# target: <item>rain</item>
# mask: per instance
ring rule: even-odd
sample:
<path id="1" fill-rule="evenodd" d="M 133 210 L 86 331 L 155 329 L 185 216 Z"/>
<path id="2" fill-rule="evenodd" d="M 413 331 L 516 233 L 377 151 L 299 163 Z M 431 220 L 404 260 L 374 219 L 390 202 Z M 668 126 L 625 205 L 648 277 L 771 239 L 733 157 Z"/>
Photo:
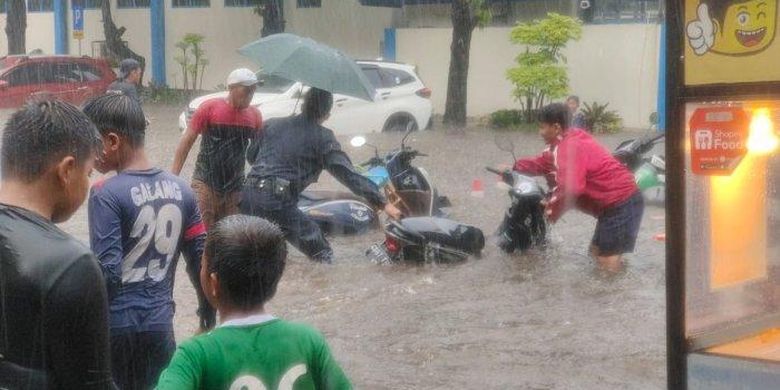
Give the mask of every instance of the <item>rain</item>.
<path id="1" fill-rule="evenodd" d="M 753 335 L 767 343 L 766 360 L 776 364 L 779 249 L 773 244 L 777 135 L 780 104 L 771 99 L 729 94 L 702 75 L 670 69 L 667 55 L 681 49 L 692 63 L 729 50 L 730 45 L 776 47 L 760 34 L 775 35 L 775 26 L 729 40 L 715 34 L 731 10 L 699 0 L 167 0 L 0 1 L 0 24 L 7 27 L 0 43 L 0 123 L 5 125 L 18 109 L 53 99 L 80 107 L 93 120 L 101 137 L 87 195 L 57 227 L 92 252 L 106 287 L 111 356 L 106 388 L 175 388 L 184 355 L 201 340 L 217 340 L 231 328 L 305 325 L 332 355 L 326 368 L 288 363 L 281 336 L 267 345 L 252 346 L 240 362 L 235 377 L 217 379 L 205 353 L 198 388 L 337 388 L 380 389 L 678 389 L 669 367 L 667 304 L 667 226 L 688 219 L 682 233 L 688 319 L 681 330 L 694 350 L 741 356 L 724 344 Z M 128 334 L 153 334 L 165 356 L 145 359 L 116 346 Z M 727 110 L 743 120 L 728 140 L 715 133 L 693 134 L 699 119 L 709 127 Z M 704 92 L 670 103 L 667 78 L 680 73 Z M 13 225 L 0 226 L 0 273 L 25 260 L 11 255 Z M 45 373 L 53 389 L 60 378 L 34 361 L 13 361 L 9 341 L 0 342 L 0 374 L 5 361 Z M 710 142 L 726 156 L 696 168 L 697 148 Z M 687 191 L 683 197 L 666 191 L 668 141 L 678 148 L 668 179 Z M 690 376 L 689 388 L 714 388 L 707 362 L 690 364 L 708 380 Z M 0 335 L 9 340 L 15 312 L 0 315 Z M 743 253 L 761 260 L 742 269 L 732 261 Z M 12 204 L 0 184 L 0 218 Z M 667 47 L 667 34 L 678 34 L 685 48 Z M 758 191 L 717 191 L 739 185 L 762 186 Z M 116 374 L 139 364 L 154 373 Z M 108 193 L 127 185 L 127 200 Z M 686 15 L 665 15 L 671 2 Z M 7 294 L 0 274 L 0 310 Z M 320 368 L 332 385 L 318 386 Z M 15 189 L 16 178 L 2 176 L 0 181 Z M 668 123 L 667 109 L 685 119 Z M 237 213 L 261 218 L 229 219 Z M 106 94 L 106 104 L 91 99 Z"/>

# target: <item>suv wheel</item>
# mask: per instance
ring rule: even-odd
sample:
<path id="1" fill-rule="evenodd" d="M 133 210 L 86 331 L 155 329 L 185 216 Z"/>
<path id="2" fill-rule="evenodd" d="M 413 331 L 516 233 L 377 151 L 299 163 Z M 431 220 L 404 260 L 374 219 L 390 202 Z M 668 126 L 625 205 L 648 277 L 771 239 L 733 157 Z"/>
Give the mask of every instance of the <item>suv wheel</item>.
<path id="1" fill-rule="evenodd" d="M 398 114 L 390 117 L 385 124 L 383 132 L 399 132 L 416 131 L 419 129 L 415 119 L 407 114 Z"/>

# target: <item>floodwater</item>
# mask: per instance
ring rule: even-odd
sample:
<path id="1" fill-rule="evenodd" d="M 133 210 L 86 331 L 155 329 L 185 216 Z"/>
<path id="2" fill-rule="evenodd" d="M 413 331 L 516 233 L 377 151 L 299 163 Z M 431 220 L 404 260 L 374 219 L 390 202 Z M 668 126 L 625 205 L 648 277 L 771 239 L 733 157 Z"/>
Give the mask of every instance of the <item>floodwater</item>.
<path id="1" fill-rule="evenodd" d="M 552 244 L 546 250 L 527 254 L 506 255 L 497 250 L 491 238 L 481 258 L 454 265 L 371 265 L 362 254 L 369 245 L 383 238 L 379 232 L 357 237 L 335 237 L 331 239 L 337 258 L 334 265 L 326 266 L 312 263 L 293 250 L 277 294 L 267 308 L 272 313 L 285 319 L 310 323 L 325 334 L 336 358 L 359 389 L 658 389 L 665 386 L 664 244 L 652 238 L 664 228 L 664 209 L 647 206 L 635 254 L 627 256 L 625 271 L 614 276 L 599 271 L 586 254 L 596 220 L 571 210 L 551 230 Z M 515 142 L 518 155 L 537 154 L 544 146 L 536 133 L 495 133 L 476 124 L 466 131 L 446 131 L 441 128 L 413 135 L 410 145 L 431 157 L 419 157 L 414 163 L 427 169 L 441 192 L 452 200 L 451 218 L 483 228 L 486 235 L 492 235 L 509 201 L 506 191 L 496 187 L 496 177 L 484 170 L 484 166 L 511 162 L 511 155 L 496 148 L 495 137 Z M 169 169 L 179 134 L 176 123 L 179 108 L 146 106 L 151 125 L 146 138 L 149 155 L 161 166 Z M 181 264 L 178 268 L 175 296 L 177 304 L 176 333 L 178 341 L 190 337 L 197 327 L 194 292 Z M 86 242 L 88 238 L 85 206 L 63 228 Z M 386 151 L 399 145 L 400 134 L 369 134 L 368 141 Z M 357 163 L 372 155 L 368 147 L 357 150 L 349 146 L 348 137 L 340 137 L 344 148 Z M 638 133 L 599 137 L 609 148 Z M 484 198 L 470 196 L 470 188 L 474 179 L 484 182 Z M 319 188 L 336 188 L 339 184 L 324 174 Z M 184 174 L 190 177 L 196 153 L 193 149 Z"/>

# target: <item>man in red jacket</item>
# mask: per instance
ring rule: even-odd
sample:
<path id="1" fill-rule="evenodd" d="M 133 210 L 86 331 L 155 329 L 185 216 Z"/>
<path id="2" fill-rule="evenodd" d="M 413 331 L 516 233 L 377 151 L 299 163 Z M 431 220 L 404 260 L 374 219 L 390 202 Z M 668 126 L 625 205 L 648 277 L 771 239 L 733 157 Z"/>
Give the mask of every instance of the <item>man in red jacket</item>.
<path id="1" fill-rule="evenodd" d="M 544 107 L 540 114 L 540 134 L 548 146 L 538 157 L 517 160 L 513 169 L 519 172 L 535 176 L 544 175 L 553 190 L 550 198 L 544 202 L 546 216 L 554 224 L 567 209 L 575 207 L 599 220 L 591 243 L 591 253 L 603 268 L 614 271 L 620 268 L 622 254 L 633 252 L 641 221 L 644 208 L 643 198 L 635 182 L 633 174 L 590 135 L 582 129 L 569 128 L 570 114 L 565 104 L 554 103 Z"/>

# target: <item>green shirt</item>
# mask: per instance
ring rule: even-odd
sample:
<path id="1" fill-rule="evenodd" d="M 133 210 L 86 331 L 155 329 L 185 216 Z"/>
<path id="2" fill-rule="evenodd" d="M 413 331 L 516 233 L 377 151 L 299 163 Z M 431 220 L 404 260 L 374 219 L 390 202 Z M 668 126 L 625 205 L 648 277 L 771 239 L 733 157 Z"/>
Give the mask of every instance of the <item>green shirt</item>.
<path id="1" fill-rule="evenodd" d="M 307 325 L 292 323 L 268 316 L 255 316 L 237 321 L 230 321 L 209 333 L 192 338 L 179 346 L 169 365 L 162 373 L 156 389 L 260 390 L 351 389 L 351 384 L 331 354 L 328 345 L 320 333 Z"/>

